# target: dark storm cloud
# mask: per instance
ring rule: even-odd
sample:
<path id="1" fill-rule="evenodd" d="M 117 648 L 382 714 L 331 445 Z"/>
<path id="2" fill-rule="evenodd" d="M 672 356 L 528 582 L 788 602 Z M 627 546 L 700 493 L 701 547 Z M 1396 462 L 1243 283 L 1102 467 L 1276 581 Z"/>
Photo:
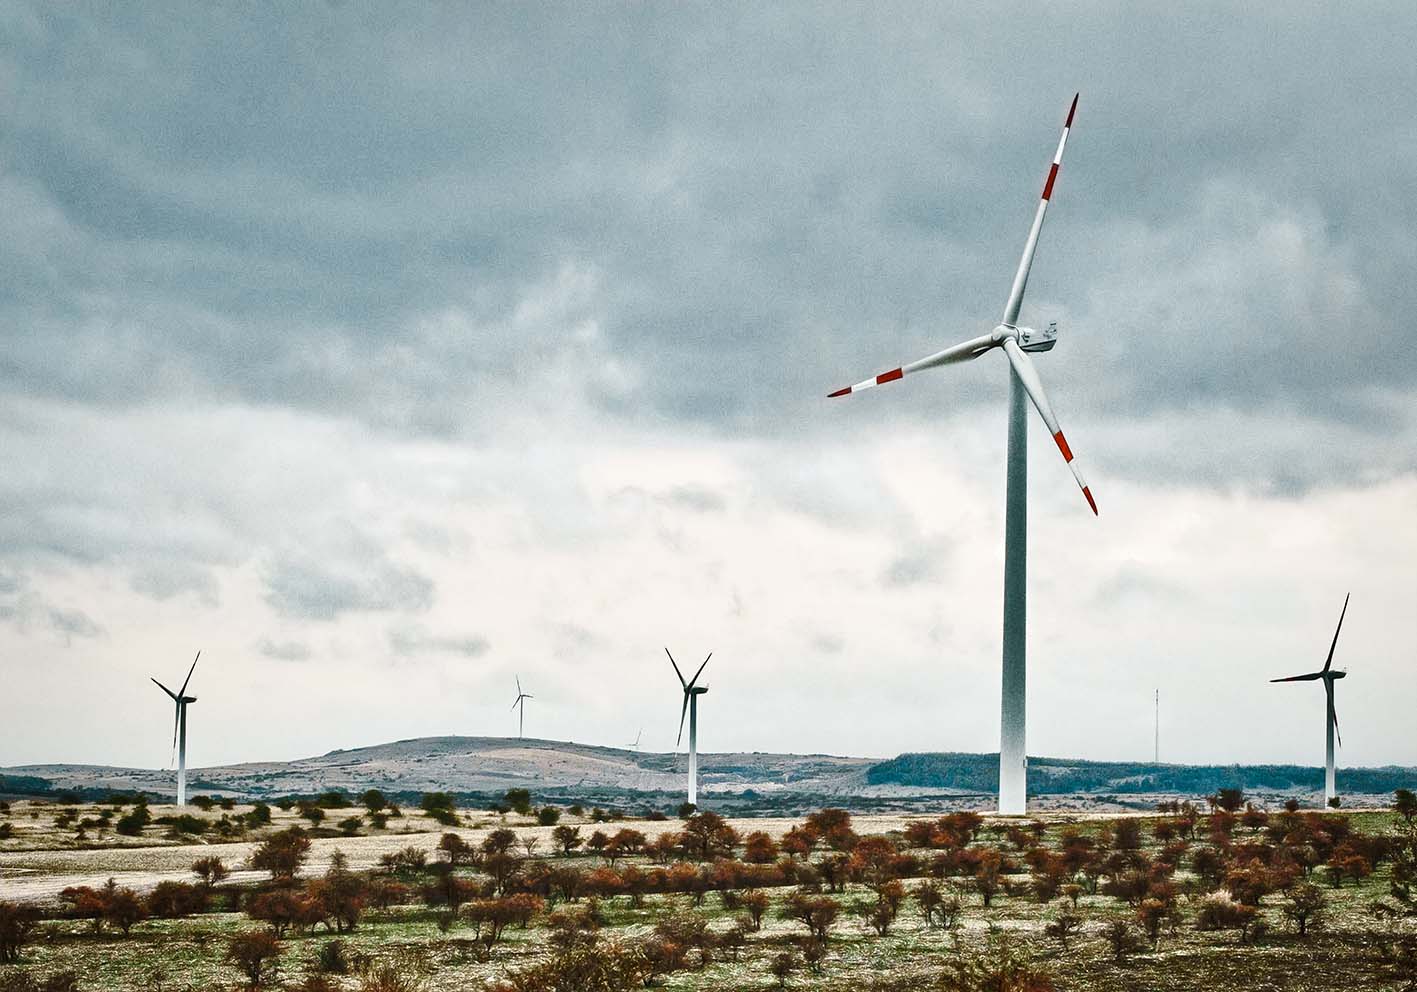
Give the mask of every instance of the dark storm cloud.
<path id="1" fill-rule="evenodd" d="M 1372 5 L 1359 17 L 1314 3 L 1267 15 L 1222 5 L 1160 11 L 1100 2 L 1059 11 L 782 7 L 490 7 L 106 8 L 87 13 L 16 6 L 10 10 L 0 222 L 4 389 L 89 403 L 137 403 L 190 392 L 336 413 L 412 434 L 477 433 L 529 397 L 578 398 L 599 415 L 644 426 L 667 419 L 747 437 L 833 428 L 846 414 L 824 408 L 823 392 L 988 326 L 998 313 L 1071 89 L 1083 89 L 1081 110 L 1032 281 L 1025 320 L 1059 316 L 1066 336 L 1044 369 L 1062 411 L 1085 423 L 1211 403 L 1248 415 L 1299 407 L 1316 420 L 1368 419 L 1376 436 L 1392 425 L 1373 391 L 1412 393 L 1416 357 L 1394 345 L 1417 301 L 1409 275 L 1417 256 L 1408 190 L 1417 178 L 1417 139 L 1404 98 L 1417 81 L 1405 40 L 1416 26 L 1410 4 Z M 850 416 L 916 418 L 999 395 L 1002 379 L 975 369 L 944 379 L 928 395 Z M 1269 485 L 1297 488 L 1339 475 L 1338 452 L 1321 451 Z M 596 273 L 594 289 L 543 307 L 566 268 Z M 1108 463 L 1109 472 L 1175 476 L 1159 460 Z M 1253 465 L 1237 458 L 1220 475 L 1254 482 Z M 583 368 L 582 377 L 548 384 L 546 368 Z"/>

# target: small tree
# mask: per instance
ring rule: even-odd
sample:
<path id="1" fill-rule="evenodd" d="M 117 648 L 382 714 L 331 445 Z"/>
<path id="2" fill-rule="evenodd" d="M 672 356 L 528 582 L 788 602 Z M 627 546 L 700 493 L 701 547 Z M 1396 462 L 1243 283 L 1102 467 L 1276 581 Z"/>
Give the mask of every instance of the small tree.
<path id="1" fill-rule="evenodd" d="M 1045 935 L 1058 941 L 1060 947 L 1065 953 L 1068 949 L 1068 941 L 1081 927 L 1082 919 L 1069 908 L 1065 908 L 1050 922 L 1044 928 Z"/>
<path id="2" fill-rule="evenodd" d="M 563 856 L 568 856 L 583 843 L 579 827 L 567 825 L 558 825 L 552 832 L 552 838 L 555 845 L 559 847 Z"/>
<path id="3" fill-rule="evenodd" d="M 472 862 L 476 853 L 475 849 L 459 835 L 454 833 L 444 833 L 441 838 L 438 845 L 439 852 L 447 861 L 451 867 L 456 868 L 460 865 Z"/>
<path id="4" fill-rule="evenodd" d="M 1003 886 L 1003 860 L 1001 852 L 994 848 L 985 848 L 980 852 L 974 876 L 974 888 L 981 896 L 985 907 L 991 906 L 993 898 Z"/>
<path id="5" fill-rule="evenodd" d="M 752 889 L 744 894 L 740 900 L 741 907 L 746 911 L 751 922 L 751 931 L 756 932 L 761 929 L 762 920 L 770 905 L 770 901 L 767 893 L 760 889 Z"/>
<path id="6" fill-rule="evenodd" d="M 1218 790 L 1214 798 L 1216 806 L 1228 813 L 1234 813 L 1245 804 L 1244 792 L 1238 788 L 1223 788 Z"/>
<path id="7" fill-rule="evenodd" d="M 273 880 L 289 879 L 294 877 L 306 860 L 311 844 L 308 834 L 297 825 L 270 836 L 252 855 L 250 863 L 253 868 L 269 871 Z"/>
<path id="8" fill-rule="evenodd" d="M 32 905 L 0 901 L 0 963 L 13 963 L 18 961 L 25 945 L 30 939 L 38 923 L 40 915 L 38 908 Z"/>
<path id="9" fill-rule="evenodd" d="M 191 869 L 198 877 L 206 888 L 210 889 L 229 877 L 230 872 L 220 858 L 212 856 L 199 859 L 192 864 Z"/>
<path id="10" fill-rule="evenodd" d="M 246 979 L 248 988 L 260 988 L 274 980 L 278 973 L 278 962 L 282 952 L 279 941 L 270 932 L 260 931 L 238 935 L 229 942 L 225 960 L 237 968 Z"/>
<path id="11" fill-rule="evenodd" d="M 1405 788 L 1399 788 L 1394 791 L 1394 810 L 1403 820 L 1408 830 L 1412 830 L 1417 822 L 1417 793 Z"/>
<path id="12" fill-rule="evenodd" d="M 1104 937 L 1112 951 L 1114 961 L 1119 964 L 1123 963 L 1128 955 L 1136 950 L 1140 949 L 1140 940 L 1125 920 L 1118 919 L 1111 922 L 1104 931 Z"/>
<path id="13" fill-rule="evenodd" d="M 507 807 L 520 814 L 525 815 L 531 813 L 531 796 L 529 790 L 522 788 L 511 788 L 505 793 L 504 802 Z"/>
<path id="14" fill-rule="evenodd" d="M 559 822 L 561 815 L 561 811 L 557 808 L 549 805 L 541 808 L 537 814 L 538 823 L 543 826 L 554 826 Z"/>
<path id="15" fill-rule="evenodd" d="M 1303 882 L 1290 887 L 1286 893 L 1286 901 L 1283 907 L 1284 915 L 1294 923 L 1300 936 L 1306 936 L 1309 926 L 1316 925 L 1321 919 L 1326 900 L 1321 890 L 1311 883 Z"/>
<path id="16" fill-rule="evenodd" d="M 786 988 L 788 979 L 799 968 L 800 962 L 796 954 L 790 951 L 784 951 L 774 956 L 769 962 L 769 971 L 777 981 L 779 988 Z"/>

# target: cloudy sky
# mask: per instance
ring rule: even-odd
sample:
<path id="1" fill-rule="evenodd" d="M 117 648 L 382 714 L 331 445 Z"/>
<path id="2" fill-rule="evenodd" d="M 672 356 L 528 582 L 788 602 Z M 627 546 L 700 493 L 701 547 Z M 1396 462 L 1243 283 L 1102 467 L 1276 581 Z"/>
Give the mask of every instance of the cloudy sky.
<path id="1" fill-rule="evenodd" d="M 1030 753 L 1106 759 L 1150 756 L 1152 689 L 1162 690 L 1162 756 L 1180 761 L 1320 761 L 1323 692 L 1266 680 L 1320 667 L 1345 593 L 1354 594 L 1338 656 L 1344 764 L 1417 763 L 1417 660 L 1411 622 L 1417 542 L 1417 216 L 1417 73 L 1411 3 L 1293 4 L 1271 18 L 1232 5 L 1138 5 L 1120 2 L 1037 5 L 460 5 L 0 6 L 0 764 L 76 761 L 162 766 L 170 707 L 147 676 L 179 681 L 198 647 L 190 751 L 194 764 L 288 758 L 417 735 L 515 733 L 514 674 L 531 693 L 529 734 L 594 743 L 672 748 L 679 698 L 662 646 L 692 664 L 714 649 L 701 723 L 703 748 L 876 754 L 997 749 L 1006 371 L 1000 354 L 839 401 L 826 392 L 987 330 L 998 318 L 1068 101 L 1082 97 L 1021 318 L 1063 329 L 1038 366 L 1102 510 L 1094 519 L 1039 422 L 1031 427 Z"/>

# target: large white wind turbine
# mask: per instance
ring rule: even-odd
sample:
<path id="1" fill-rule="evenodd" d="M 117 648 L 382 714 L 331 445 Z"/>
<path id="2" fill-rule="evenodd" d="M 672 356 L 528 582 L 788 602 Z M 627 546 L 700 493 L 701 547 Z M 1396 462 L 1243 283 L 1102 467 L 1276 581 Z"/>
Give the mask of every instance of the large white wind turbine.
<path id="1" fill-rule="evenodd" d="M 685 716 L 687 712 L 689 725 L 689 748 L 687 802 L 697 805 L 697 698 L 708 691 L 708 686 L 697 686 L 697 679 L 712 656 L 711 651 L 692 678 L 686 682 L 674 659 L 666 647 L 666 653 L 669 657 L 683 689 L 683 704 L 681 708 L 681 720 L 676 747 L 682 742 Z"/>
<path id="2" fill-rule="evenodd" d="M 1336 735 L 1341 746 L 1341 737 L 1339 733 L 1334 700 L 1334 681 L 1346 677 L 1346 671 L 1331 669 L 1334 653 L 1349 599 L 1347 594 L 1324 667 L 1319 672 L 1270 680 L 1274 682 L 1289 682 L 1323 680 L 1327 700 L 1325 724 L 1326 753 L 1325 760 L 1325 803 L 1329 803 L 1336 797 L 1334 744 Z"/>
<path id="3" fill-rule="evenodd" d="M 1078 100 L 1075 94 L 999 324 L 988 333 L 830 394 L 834 398 L 890 382 L 925 369 L 973 360 L 994 349 L 1002 349 L 1011 369 L 1008 429 L 1002 655 L 1002 706 L 1000 759 L 999 812 L 1018 815 L 1026 812 L 1026 753 L 1025 730 L 1026 663 L 1026 555 L 1027 425 L 1025 397 L 1034 403 L 1095 515 L 1098 507 L 1062 432 L 1028 352 L 1048 352 L 1056 343 L 1056 324 L 1041 332 L 1017 325 L 1024 292 L 1046 210 L 1053 190 Z"/>
<path id="4" fill-rule="evenodd" d="M 185 695 L 187 687 L 200 655 L 199 650 L 180 689 L 176 694 L 154 678 L 151 680 L 172 699 L 175 705 L 175 713 L 173 745 L 177 752 L 178 760 L 176 791 L 176 802 L 178 806 L 186 806 L 186 776 L 185 757 L 187 714 L 187 704 L 197 701 L 197 697 Z"/>
<path id="5" fill-rule="evenodd" d="M 519 739 L 524 736 L 524 705 L 526 700 L 535 697 L 530 694 L 524 693 L 520 685 L 518 675 L 516 681 L 518 694 L 512 706 L 512 710 L 520 708 L 519 719 Z"/>

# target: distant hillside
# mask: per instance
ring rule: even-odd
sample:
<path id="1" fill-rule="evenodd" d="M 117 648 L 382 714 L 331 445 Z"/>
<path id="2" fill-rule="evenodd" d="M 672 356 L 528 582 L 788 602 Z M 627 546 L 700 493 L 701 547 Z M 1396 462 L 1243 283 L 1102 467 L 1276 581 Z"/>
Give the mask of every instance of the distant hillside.
<path id="1" fill-rule="evenodd" d="M 253 798 L 343 790 L 353 792 L 375 787 L 391 794 L 414 794 L 435 790 L 477 795 L 498 795 L 513 787 L 526 787 L 546 797 L 567 796 L 674 793 L 682 790 L 687 769 L 687 756 L 533 739 L 438 737 L 400 741 L 285 762 L 269 762 L 189 769 L 189 783 L 192 790 Z M 700 755 L 700 789 L 707 794 L 725 793 L 849 795 L 872 791 L 864 779 L 873 759 L 811 755 L 726 753 Z M 173 790 L 174 772 L 78 765 L 35 765 L 4 770 L 14 776 L 38 777 L 51 783 L 53 788 L 79 791 L 138 790 L 168 796 Z"/>
<path id="2" fill-rule="evenodd" d="M 1196 796 L 1231 787 L 1245 790 L 1304 793 L 1322 790 L 1323 776 L 1321 768 L 1292 765 L 1186 765 L 1133 762 L 1102 762 L 1041 757 L 1029 757 L 1029 792 L 1037 796 L 1104 792 L 1117 794 L 1170 793 Z M 998 789 L 998 754 L 912 753 L 874 764 L 865 774 L 868 784 L 989 792 Z M 1341 791 L 1357 794 L 1384 794 L 1401 787 L 1417 788 L 1417 768 L 1388 766 L 1379 768 L 1340 769 Z"/>
<path id="3" fill-rule="evenodd" d="M 673 807 L 683 794 L 686 756 L 534 739 L 435 737 L 394 742 L 286 762 L 263 762 L 191 769 L 188 780 L 192 791 L 250 799 L 379 788 L 393 797 L 413 798 L 426 791 L 450 791 L 473 801 L 502 795 L 509 788 L 522 787 L 549 801 Z M 751 753 L 700 754 L 700 790 L 716 806 L 772 812 L 832 802 L 864 809 L 974 801 L 997 791 L 997 754 L 936 753 L 904 754 L 889 760 L 821 755 Z M 1204 766 L 1030 758 L 1030 793 L 1040 797 L 1075 797 L 1129 806 L 1149 803 L 1141 797 L 1207 795 L 1222 787 L 1302 796 L 1322 790 L 1320 769 L 1300 766 Z M 0 770 L 0 793 L 73 792 L 87 797 L 134 790 L 165 798 L 174 792 L 174 771 L 82 765 L 34 765 Z M 1340 788 L 1347 795 L 1387 796 L 1397 787 L 1417 787 L 1417 768 L 1341 769 Z"/>

